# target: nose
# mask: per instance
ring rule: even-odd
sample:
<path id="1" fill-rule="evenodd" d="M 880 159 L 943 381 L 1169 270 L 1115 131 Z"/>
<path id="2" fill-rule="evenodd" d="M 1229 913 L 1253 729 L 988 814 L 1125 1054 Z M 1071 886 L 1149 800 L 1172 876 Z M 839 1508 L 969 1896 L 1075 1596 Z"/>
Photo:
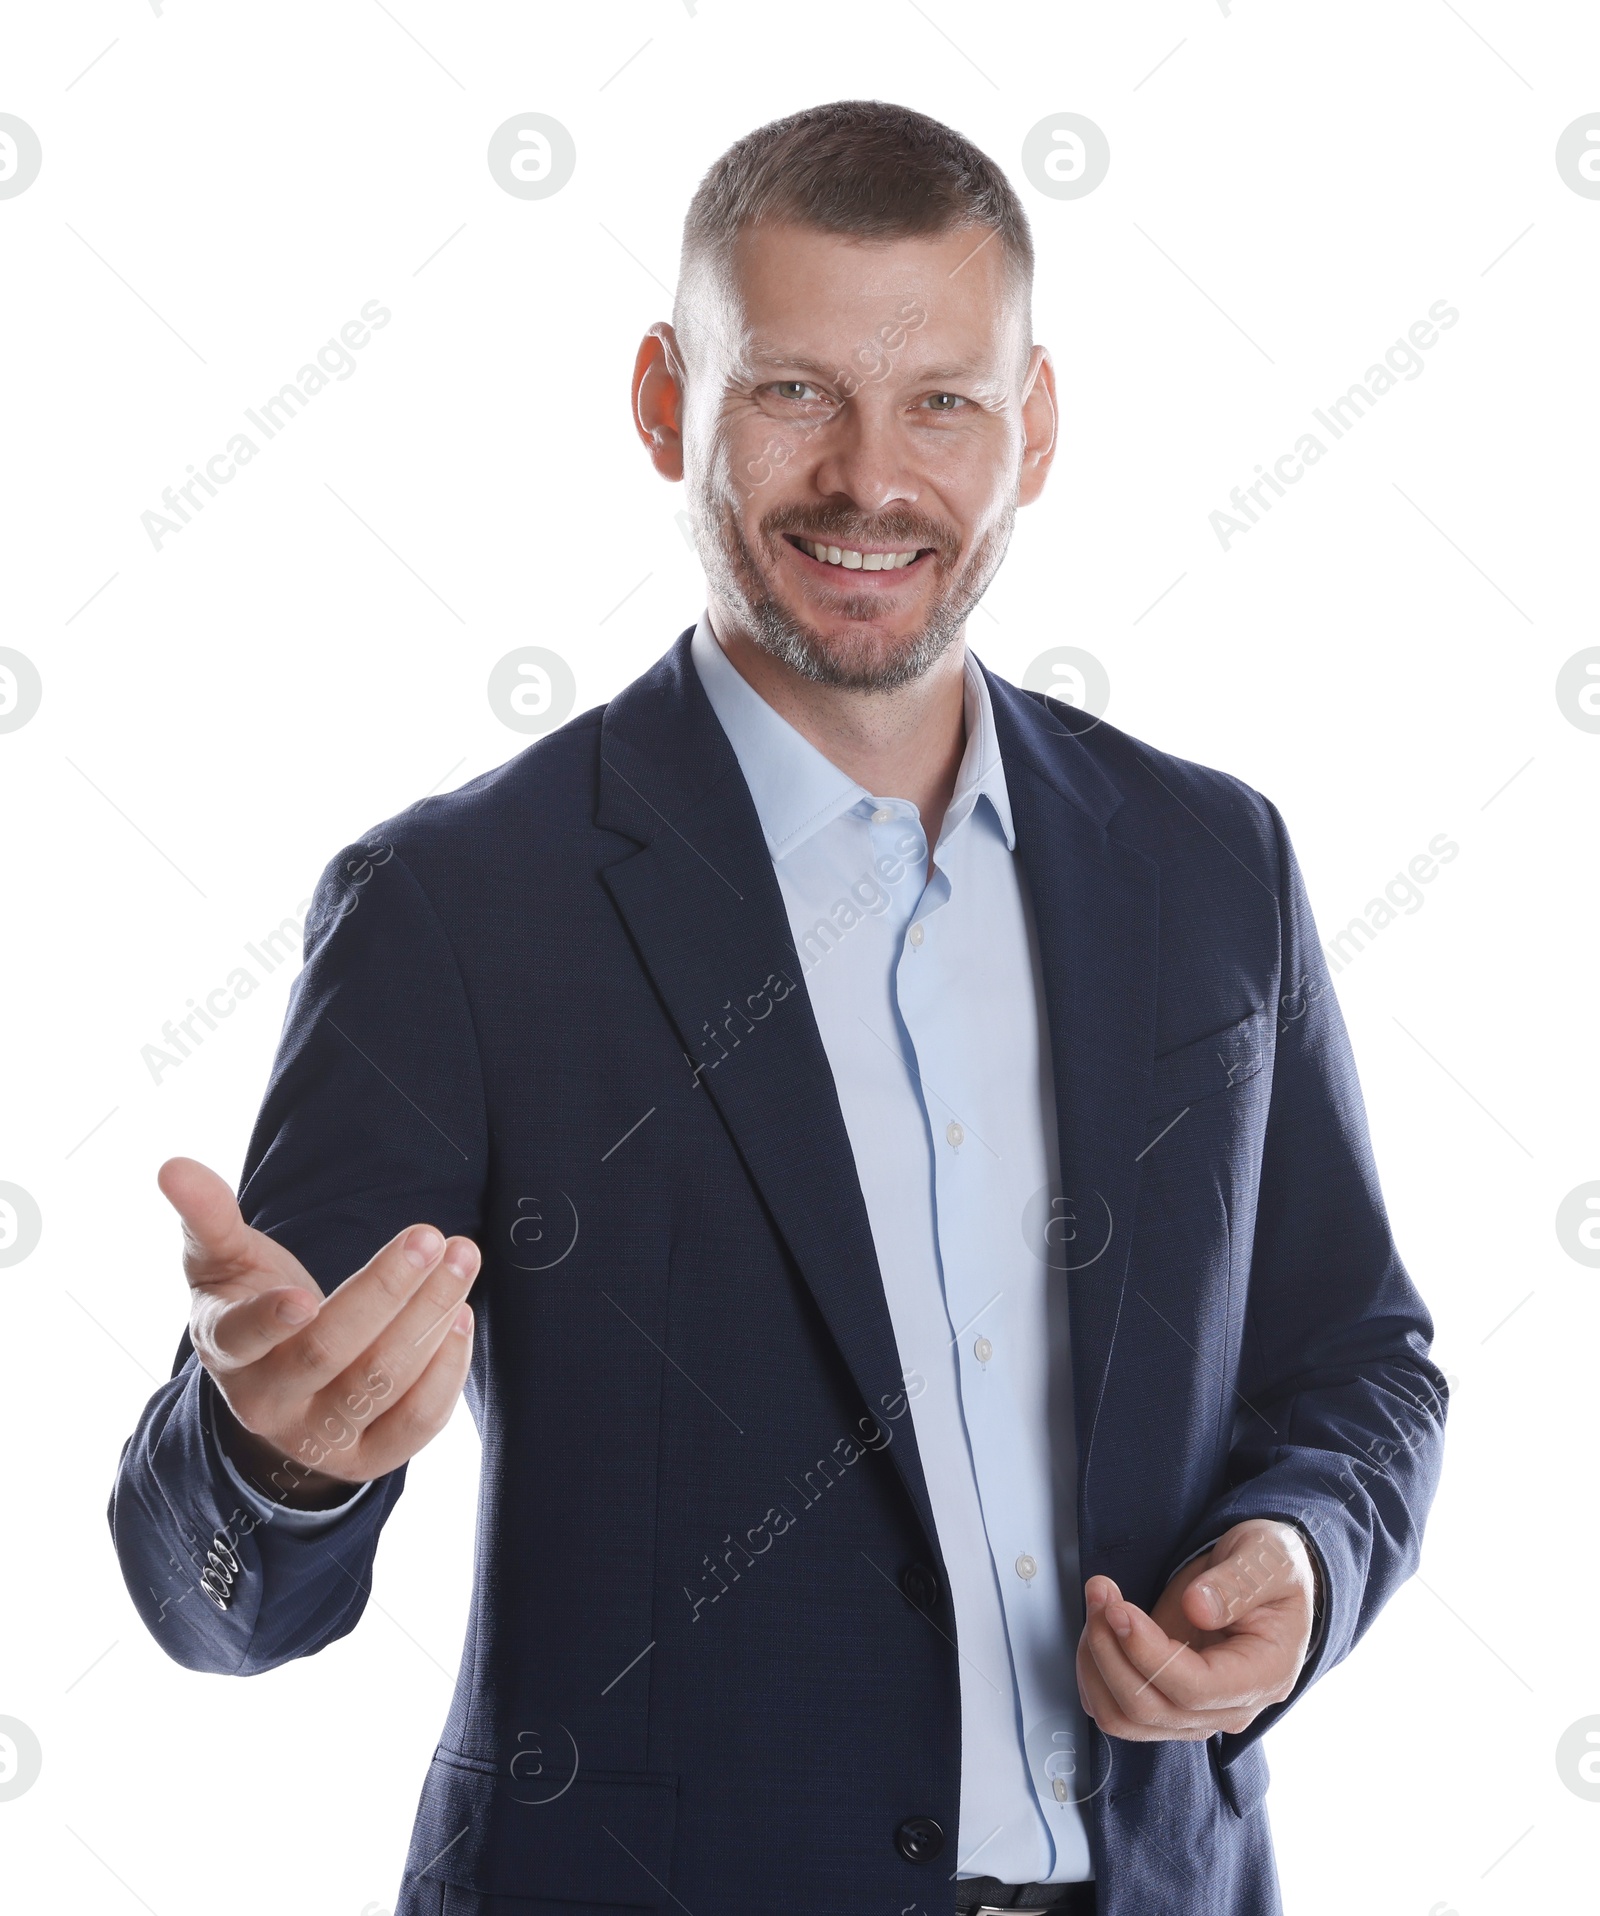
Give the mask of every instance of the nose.
<path id="1" fill-rule="evenodd" d="M 819 490 L 830 497 L 847 497 L 860 512 L 879 513 L 896 504 L 915 505 L 920 490 L 909 464 L 902 431 L 891 407 L 872 403 L 864 394 L 855 397 L 825 431 L 822 453 L 814 475 Z"/>

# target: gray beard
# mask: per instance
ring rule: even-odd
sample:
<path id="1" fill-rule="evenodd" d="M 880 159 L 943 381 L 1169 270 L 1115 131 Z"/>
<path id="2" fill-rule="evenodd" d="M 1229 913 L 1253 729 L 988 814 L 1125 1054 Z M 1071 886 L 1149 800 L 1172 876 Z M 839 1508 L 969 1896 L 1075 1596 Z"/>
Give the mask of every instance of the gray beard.
<path id="1" fill-rule="evenodd" d="M 889 651 L 868 637 L 854 643 L 828 640 L 789 611 L 770 591 L 731 508 L 701 492 L 696 541 L 712 593 L 736 613 L 748 638 L 765 653 L 812 683 L 866 691 L 888 691 L 921 679 L 954 643 L 1005 555 L 1014 522 L 1014 507 L 987 533 L 959 574 L 952 574 L 951 562 L 937 548 L 930 559 L 944 576 L 942 589 L 923 627 Z M 881 610 L 875 595 L 843 600 L 840 611 L 845 618 L 869 620 Z M 888 537 L 906 536 L 891 520 Z"/>

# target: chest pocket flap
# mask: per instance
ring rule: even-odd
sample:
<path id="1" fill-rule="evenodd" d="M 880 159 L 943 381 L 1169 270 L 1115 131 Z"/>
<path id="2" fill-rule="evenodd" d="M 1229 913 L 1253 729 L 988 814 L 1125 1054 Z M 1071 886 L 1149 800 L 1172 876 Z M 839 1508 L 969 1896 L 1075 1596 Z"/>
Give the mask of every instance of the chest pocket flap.
<path id="1" fill-rule="evenodd" d="M 1258 1074 L 1268 1060 L 1269 1019 L 1265 1008 L 1257 1008 L 1235 1023 L 1157 1056 L 1153 1062 L 1148 1116 L 1153 1119 L 1231 1089 Z"/>

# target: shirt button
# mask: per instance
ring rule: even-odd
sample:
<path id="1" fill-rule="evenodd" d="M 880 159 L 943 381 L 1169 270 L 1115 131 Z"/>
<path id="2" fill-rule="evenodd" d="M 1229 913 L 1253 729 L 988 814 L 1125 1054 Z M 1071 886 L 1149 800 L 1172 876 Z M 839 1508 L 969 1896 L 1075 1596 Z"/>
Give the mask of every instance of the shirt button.
<path id="1" fill-rule="evenodd" d="M 909 940 L 913 947 L 920 947 L 924 939 L 924 929 L 921 923 L 911 925 L 909 936 Z"/>
<path id="2" fill-rule="evenodd" d="M 873 811 L 871 815 L 872 822 L 881 824 L 889 821 L 893 815 L 888 808 L 880 807 Z"/>
<path id="3" fill-rule="evenodd" d="M 954 1147 L 958 1147 L 963 1143 L 965 1134 L 962 1125 L 957 1121 L 952 1120 L 947 1127 L 947 1140 Z"/>
<path id="4" fill-rule="evenodd" d="M 987 1363 L 993 1354 L 993 1347 L 991 1342 L 987 1337 L 981 1336 L 975 1342 L 973 1348 L 975 1356 L 980 1363 Z"/>
<path id="5" fill-rule="evenodd" d="M 1015 1567 L 1018 1574 L 1024 1581 L 1029 1581 L 1036 1575 L 1038 1566 L 1034 1558 L 1026 1553 L 1022 1553 L 1016 1560 Z"/>

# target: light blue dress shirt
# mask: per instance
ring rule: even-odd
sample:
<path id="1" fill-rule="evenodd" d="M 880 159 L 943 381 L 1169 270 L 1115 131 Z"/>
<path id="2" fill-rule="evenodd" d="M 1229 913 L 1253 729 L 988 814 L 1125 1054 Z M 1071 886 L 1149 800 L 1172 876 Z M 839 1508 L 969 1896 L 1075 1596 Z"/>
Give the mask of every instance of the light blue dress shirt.
<path id="1" fill-rule="evenodd" d="M 964 672 L 965 753 L 934 852 L 933 876 L 917 806 L 857 785 L 766 703 L 728 660 L 703 617 L 690 648 L 701 683 L 738 759 L 768 844 L 822 1040 L 830 1061 L 872 1231 L 942 1553 L 959 1654 L 962 1730 L 960 1824 L 955 1874 L 1020 1883 L 1086 1880 L 1093 1872 L 1080 1809 L 1086 1737 L 1073 1667 L 1082 1606 L 1075 1515 L 1076 1464 L 1064 1309 L 1047 1310 L 1048 1284 L 1066 1281 L 1037 1252 L 1059 1183 L 1051 1060 L 1035 929 L 1014 854 L 1015 835 L 987 686 L 970 654 Z M 263 1499 L 223 1457 L 247 1507 L 299 1531 L 339 1520 L 368 1488 L 326 1512 L 292 1511 Z"/>
<path id="2" fill-rule="evenodd" d="M 1075 1513 L 1076 1462 L 1071 1401 L 1048 1400 L 1068 1376 L 1064 1309 L 1047 1310 L 1047 1286 L 1067 1281 L 1035 1252 L 1059 1187 L 1050 1049 L 1036 936 L 1014 849 L 1015 834 L 986 682 L 970 654 L 964 668 L 965 751 L 928 874 L 928 844 L 914 803 L 857 785 L 766 703 L 731 664 L 702 618 L 690 651 L 703 686 L 737 756 L 767 841 L 855 1158 L 902 1366 L 945 1567 L 960 1659 L 962 1774 L 957 1874 L 1020 1883 L 1087 1879 L 1093 1871 L 1079 1807 L 1085 1737 L 1073 1668 L 1081 1604 Z"/>

